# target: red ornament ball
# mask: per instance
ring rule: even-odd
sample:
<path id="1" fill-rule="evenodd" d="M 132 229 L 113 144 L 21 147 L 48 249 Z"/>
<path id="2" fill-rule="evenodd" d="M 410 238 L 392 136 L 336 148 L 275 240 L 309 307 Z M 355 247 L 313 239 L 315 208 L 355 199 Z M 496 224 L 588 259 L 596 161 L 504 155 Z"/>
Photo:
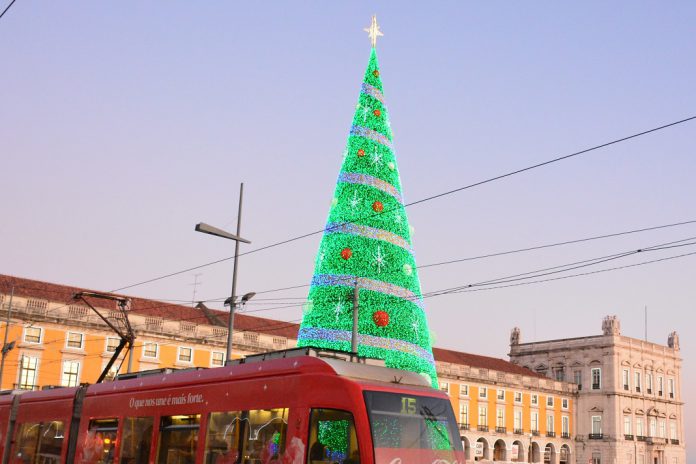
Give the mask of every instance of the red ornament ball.
<path id="1" fill-rule="evenodd" d="M 347 260 L 351 258 L 352 256 L 352 251 L 349 247 L 345 248 L 341 251 L 341 257 L 345 260 Z"/>
<path id="2" fill-rule="evenodd" d="M 373 112 L 373 114 L 377 117 L 381 116 L 381 111 L 379 109 L 375 109 Z"/>
<path id="3" fill-rule="evenodd" d="M 359 149 L 357 152 L 358 157 L 364 157 L 365 155 L 365 153 L 364 149 Z"/>
<path id="4" fill-rule="evenodd" d="M 382 310 L 380 310 L 373 313 L 373 320 L 375 324 L 379 327 L 384 327 L 388 325 L 389 323 L 389 314 Z"/>
<path id="5" fill-rule="evenodd" d="M 378 201 L 376 201 L 372 204 L 372 208 L 374 211 L 379 213 L 383 211 L 384 207 L 382 202 Z"/>
<path id="6" fill-rule="evenodd" d="M 374 76 L 377 77 L 378 77 L 380 73 L 379 74 L 379 70 L 374 70 L 373 73 Z"/>

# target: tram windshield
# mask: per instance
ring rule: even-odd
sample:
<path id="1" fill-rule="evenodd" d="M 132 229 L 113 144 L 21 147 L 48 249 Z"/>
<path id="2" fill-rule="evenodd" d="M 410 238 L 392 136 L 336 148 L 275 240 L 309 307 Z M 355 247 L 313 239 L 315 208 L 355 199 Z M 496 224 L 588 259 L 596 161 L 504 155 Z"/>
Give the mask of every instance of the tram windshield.
<path id="1" fill-rule="evenodd" d="M 464 456 L 456 422 L 450 402 L 445 399 L 388 392 L 366 391 L 364 395 L 369 416 L 374 447 L 376 464 L 389 464 L 394 462 L 409 463 L 415 462 L 445 464 L 464 464 Z"/>

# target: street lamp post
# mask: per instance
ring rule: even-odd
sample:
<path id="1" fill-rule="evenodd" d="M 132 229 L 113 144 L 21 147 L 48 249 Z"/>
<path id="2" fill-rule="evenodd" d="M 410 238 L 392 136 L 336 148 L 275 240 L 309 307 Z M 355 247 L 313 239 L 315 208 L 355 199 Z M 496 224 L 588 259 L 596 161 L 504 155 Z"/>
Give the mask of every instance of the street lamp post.
<path id="1" fill-rule="evenodd" d="M 250 244 L 251 242 L 245 239 L 240 236 L 243 192 L 243 183 L 240 183 L 240 189 L 237 228 L 236 235 L 217 228 L 204 223 L 200 223 L 195 226 L 196 231 L 236 241 L 235 242 L 235 249 L 231 295 L 228 300 L 230 304 L 230 312 L 228 324 L 227 344 L 226 349 L 225 365 L 231 364 L 231 358 L 234 321 L 234 311 L 236 303 L 236 282 L 238 265 L 239 245 L 240 242 Z M 254 296 L 254 292 L 244 295 L 241 305 L 247 302 L 250 298 Z"/>

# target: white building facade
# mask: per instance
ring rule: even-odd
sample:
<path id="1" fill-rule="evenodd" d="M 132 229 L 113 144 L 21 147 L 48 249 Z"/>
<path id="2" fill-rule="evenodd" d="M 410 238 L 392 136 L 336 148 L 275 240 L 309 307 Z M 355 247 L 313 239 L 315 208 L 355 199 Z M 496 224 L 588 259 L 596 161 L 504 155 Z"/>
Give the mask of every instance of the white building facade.
<path id="1" fill-rule="evenodd" d="M 603 335 L 527 343 L 520 343 L 519 330 L 515 329 L 511 338 L 510 358 L 513 363 L 526 367 L 556 380 L 574 382 L 578 387 L 575 427 L 575 452 L 577 464 L 685 464 L 685 445 L 683 439 L 683 404 L 681 394 L 681 362 L 677 332 L 670 333 L 666 346 L 620 335 L 620 321 L 614 316 L 603 319 Z"/>

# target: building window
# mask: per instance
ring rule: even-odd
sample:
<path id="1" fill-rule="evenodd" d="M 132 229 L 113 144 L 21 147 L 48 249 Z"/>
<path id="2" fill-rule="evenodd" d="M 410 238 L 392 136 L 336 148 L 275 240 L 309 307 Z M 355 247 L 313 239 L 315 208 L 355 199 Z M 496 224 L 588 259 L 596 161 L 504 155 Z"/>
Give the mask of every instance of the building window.
<path id="1" fill-rule="evenodd" d="M 522 410 L 515 410 L 514 413 L 514 432 L 517 433 L 521 433 L 523 428 L 522 424 L 523 414 Z"/>
<path id="2" fill-rule="evenodd" d="M 563 367 L 562 367 L 555 369 L 555 380 L 560 381 L 565 381 L 565 371 Z"/>
<path id="3" fill-rule="evenodd" d="M 538 421 L 539 417 L 537 412 L 532 412 L 531 415 L 531 431 L 534 432 L 538 433 L 539 431 L 539 425 Z"/>
<path id="4" fill-rule="evenodd" d="M 106 352 L 115 352 L 118 347 L 120 343 L 120 339 L 113 337 L 107 337 L 106 340 L 106 349 L 105 347 Z"/>
<path id="5" fill-rule="evenodd" d="M 177 358 L 179 362 L 187 363 L 191 363 L 192 361 L 192 349 L 187 347 L 179 347 L 178 350 L 178 356 Z"/>
<path id="6" fill-rule="evenodd" d="M 602 433 L 602 417 L 600 416 L 592 416 L 591 421 L 592 419 L 592 434 L 595 435 L 601 435 Z"/>
<path id="7" fill-rule="evenodd" d="M 554 405 L 554 397 L 550 396 L 547 396 L 547 404 L 546 402 L 547 407 L 553 407 Z"/>
<path id="8" fill-rule="evenodd" d="M 662 438 L 666 438 L 666 422 L 664 419 L 660 419 L 659 422 L 659 437 Z"/>
<path id="9" fill-rule="evenodd" d="M 623 389 L 626 391 L 628 391 L 630 387 L 629 384 L 629 370 L 627 369 L 623 369 L 622 374 L 623 372 L 622 380 L 623 378 Z"/>
<path id="10" fill-rule="evenodd" d="M 582 371 L 578 370 L 574 371 L 574 382 L 578 387 L 578 389 L 582 389 Z"/>
<path id="11" fill-rule="evenodd" d="M 158 356 L 158 345 L 155 343 L 148 343 L 150 342 L 143 344 L 143 352 L 142 356 L 146 358 L 157 358 Z"/>
<path id="12" fill-rule="evenodd" d="M 646 386 L 647 392 L 648 394 L 652 394 L 653 386 L 653 378 L 651 373 L 646 373 Z"/>
<path id="13" fill-rule="evenodd" d="M 562 432 L 563 438 L 568 438 L 570 437 L 569 416 L 562 416 Z"/>
<path id="14" fill-rule="evenodd" d="M 658 396 L 663 396 L 663 378 L 662 376 L 658 376 L 657 381 L 658 379 Z"/>
<path id="15" fill-rule="evenodd" d="M 479 410 L 478 425 L 481 426 L 487 426 L 487 407 L 485 406 L 479 406 Z"/>
<path id="16" fill-rule="evenodd" d="M 678 440 L 677 429 L 677 424 L 675 420 L 671 420 L 670 423 L 670 436 L 671 440 Z"/>
<path id="17" fill-rule="evenodd" d="M 83 349 L 84 337 L 83 333 L 72 332 L 68 332 L 67 337 L 67 348 Z"/>
<path id="18" fill-rule="evenodd" d="M 601 389 L 601 368 L 592 368 L 591 370 L 592 384 L 592 390 L 597 390 Z"/>
<path id="19" fill-rule="evenodd" d="M 34 389 L 37 385 L 38 362 L 38 358 L 29 356 L 22 355 L 20 367 L 18 389 L 29 390 Z"/>
<path id="20" fill-rule="evenodd" d="M 461 384 L 460 387 L 460 396 L 464 397 L 468 397 L 469 395 L 469 386 L 466 384 Z"/>
<path id="21" fill-rule="evenodd" d="M 468 415 L 469 411 L 469 407 L 468 403 L 464 403 L 466 404 L 460 404 L 460 424 L 467 425 L 469 425 L 469 417 Z"/>
<path id="22" fill-rule="evenodd" d="M 517 403 L 522 403 L 522 392 L 514 392 L 514 402 Z"/>
<path id="23" fill-rule="evenodd" d="M 641 392 L 642 382 L 642 376 L 640 372 L 639 371 L 635 371 L 634 375 L 635 375 L 634 379 L 635 391 L 639 393 Z"/>
<path id="24" fill-rule="evenodd" d="M 78 386 L 80 365 L 80 361 L 71 360 L 69 361 L 64 361 L 63 365 L 63 369 L 61 381 L 61 385 L 65 387 L 73 387 Z"/>
<path id="25" fill-rule="evenodd" d="M 636 421 L 636 435 L 639 437 L 644 437 L 644 423 L 642 418 L 637 418 Z"/>
<path id="26" fill-rule="evenodd" d="M 568 398 L 562 398 L 562 409 L 567 410 L 569 407 L 569 402 Z"/>
<path id="27" fill-rule="evenodd" d="M 505 390 L 503 390 L 499 389 L 498 391 L 497 389 L 497 399 L 500 400 L 504 400 L 505 398 Z"/>
<path id="28" fill-rule="evenodd" d="M 531 404 L 534 405 L 538 405 L 538 395 L 536 394 L 532 394 L 531 397 Z"/>
<path id="29" fill-rule="evenodd" d="M 211 355 L 211 365 L 214 367 L 219 367 L 224 365 L 224 358 L 225 354 L 222 352 L 217 352 L 213 351 Z"/>
<path id="30" fill-rule="evenodd" d="M 601 452 L 599 451 L 593 451 L 592 453 L 591 464 L 601 464 Z"/>
<path id="31" fill-rule="evenodd" d="M 675 395 L 675 392 L 674 379 L 670 378 L 668 380 L 668 389 L 669 397 L 670 399 L 674 399 Z"/>
<path id="32" fill-rule="evenodd" d="M 449 393 L 449 383 L 447 382 L 440 382 L 439 384 L 440 390 L 445 392 L 448 393 Z"/>
<path id="33" fill-rule="evenodd" d="M 485 387 L 479 387 L 479 398 L 487 398 L 487 388 Z"/>
<path id="34" fill-rule="evenodd" d="M 550 415 L 547 415 L 547 432 L 554 433 L 554 417 L 552 414 L 548 414 Z"/>
<path id="35" fill-rule="evenodd" d="M 42 337 L 42 329 L 38 327 L 26 327 L 24 333 L 24 337 L 23 339 L 25 343 L 30 343 L 37 344 L 41 343 Z"/>
<path id="36" fill-rule="evenodd" d="M 624 416 L 624 434 L 627 435 L 632 435 L 632 423 L 631 416 Z"/>
<path id="37" fill-rule="evenodd" d="M 496 427 L 499 428 L 504 428 L 505 426 L 505 422 L 504 409 L 502 408 L 497 408 L 496 415 Z"/>
<path id="38" fill-rule="evenodd" d="M 649 421 L 649 436 L 652 437 L 656 437 L 656 419 L 654 418 L 650 418 Z"/>

